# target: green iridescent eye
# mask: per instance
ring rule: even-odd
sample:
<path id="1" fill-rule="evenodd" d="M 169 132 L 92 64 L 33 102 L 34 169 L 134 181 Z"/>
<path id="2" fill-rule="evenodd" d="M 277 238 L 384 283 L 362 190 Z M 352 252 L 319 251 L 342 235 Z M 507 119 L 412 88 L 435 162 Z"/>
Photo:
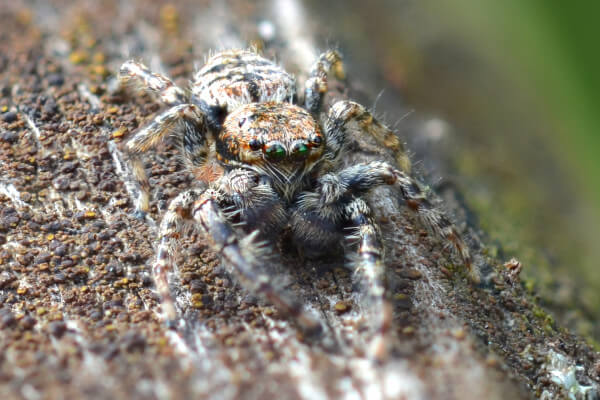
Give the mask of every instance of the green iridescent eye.
<path id="1" fill-rule="evenodd" d="M 265 154 L 266 158 L 270 161 L 274 161 L 274 162 L 282 160 L 286 156 L 286 152 L 283 146 L 279 144 L 272 144 L 266 147 Z"/>
<path id="2" fill-rule="evenodd" d="M 303 143 L 299 143 L 295 144 L 292 150 L 292 156 L 297 159 L 303 159 L 308 153 L 309 149 L 307 145 Z"/>
<path id="3" fill-rule="evenodd" d="M 301 155 L 303 155 L 307 153 L 308 151 L 308 147 L 306 145 L 302 144 L 296 148 L 295 151 L 297 153 Z"/>

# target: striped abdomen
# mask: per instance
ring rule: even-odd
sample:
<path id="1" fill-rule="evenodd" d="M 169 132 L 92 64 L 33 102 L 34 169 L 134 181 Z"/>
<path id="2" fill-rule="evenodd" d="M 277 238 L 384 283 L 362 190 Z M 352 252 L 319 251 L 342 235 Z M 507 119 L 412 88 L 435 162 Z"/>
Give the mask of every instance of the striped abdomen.
<path id="1" fill-rule="evenodd" d="M 290 102 L 295 94 L 295 81 L 293 76 L 284 71 L 281 67 L 251 51 L 237 50 L 231 50 L 217 54 L 209 59 L 203 68 L 196 73 L 192 87 L 192 92 L 195 102 L 203 103 L 209 107 L 226 107 L 226 112 L 230 112 L 241 105 L 251 103 L 278 102 Z"/>

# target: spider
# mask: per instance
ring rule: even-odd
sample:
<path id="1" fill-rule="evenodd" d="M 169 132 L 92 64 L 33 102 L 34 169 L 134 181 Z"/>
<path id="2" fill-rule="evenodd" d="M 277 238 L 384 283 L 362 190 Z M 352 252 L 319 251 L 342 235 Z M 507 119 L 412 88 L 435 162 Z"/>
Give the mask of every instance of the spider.
<path id="1" fill-rule="evenodd" d="M 409 163 L 402 145 L 395 134 L 358 103 L 350 101 L 338 101 L 324 114 L 323 100 L 328 88 L 328 74 L 333 73 L 341 78 L 344 73 L 340 54 L 334 49 L 321 54 L 312 67 L 305 84 L 303 104 L 299 102 L 294 77 L 275 63 L 249 50 L 228 50 L 213 55 L 195 75 L 187 93 L 169 79 L 134 61 L 125 62 L 120 69 L 120 81 L 154 93 L 168 108 L 124 144 L 139 192 L 135 204 L 137 216 L 142 216 L 149 211 L 149 183 L 140 156 L 167 136 L 173 136 L 187 165 L 198 180 L 198 185 L 176 196 L 170 203 L 159 227 L 157 255 L 152 270 L 156 287 L 162 299 L 162 308 L 167 321 L 176 322 L 177 314 L 168 284 L 167 274 L 172 268 L 178 241 L 186 226 L 192 225 L 205 235 L 212 250 L 220 256 L 223 264 L 247 290 L 266 299 L 309 334 L 321 332 L 321 324 L 303 309 L 302 304 L 277 287 L 264 271 L 268 248 L 260 242 L 274 244 L 282 237 L 289 237 L 302 256 L 312 258 L 322 256 L 341 246 L 354 253 L 352 264 L 353 274 L 375 314 L 380 316 L 378 329 L 382 332 L 389 323 L 390 307 L 386 297 L 384 247 L 380 231 L 364 195 L 372 189 L 382 185 L 394 186 L 407 205 L 425 226 L 440 238 L 452 244 L 474 277 L 469 251 L 454 226 L 425 196 L 418 183 L 406 173 Z M 377 143 L 395 150 L 398 165 L 377 161 L 345 166 L 343 160 L 350 135 L 371 135 Z"/>

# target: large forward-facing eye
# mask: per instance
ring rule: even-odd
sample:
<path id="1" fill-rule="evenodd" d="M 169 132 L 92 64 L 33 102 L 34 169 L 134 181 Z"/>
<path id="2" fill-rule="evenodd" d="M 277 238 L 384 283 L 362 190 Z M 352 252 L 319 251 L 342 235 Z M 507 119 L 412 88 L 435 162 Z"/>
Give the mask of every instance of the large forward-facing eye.
<path id="1" fill-rule="evenodd" d="M 286 156 L 286 152 L 284 147 L 281 144 L 277 143 L 271 143 L 266 147 L 265 152 L 265 157 L 270 161 L 275 162 L 283 160 Z"/>
<path id="2" fill-rule="evenodd" d="M 306 143 L 304 142 L 296 142 L 292 147 L 291 151 L 291 155 L 294 159 L 299 160 L 305 159 L 308 154 L 309 150 L 309 149 Z"/>

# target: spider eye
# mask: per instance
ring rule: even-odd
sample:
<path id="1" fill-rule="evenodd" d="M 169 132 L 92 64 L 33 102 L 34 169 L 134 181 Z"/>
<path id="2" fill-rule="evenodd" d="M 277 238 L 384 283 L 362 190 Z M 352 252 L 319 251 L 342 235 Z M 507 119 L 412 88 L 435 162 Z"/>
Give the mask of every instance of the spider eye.
<path id="1" fill-rule="evenodd" d="M 322 136 L 318 135 L 313 135 L 309 140 L 311 145 L 315 147 L 317 147 L 321 145 L 323 141 Z"/>
<path id="2" fill-rule="evenodd" d="M 283 146 L 279 144 L 271 144 L 266 148 L 265 153 L 266 158 L 270 161 L 276 162 L 281 160 L 286 157 L 286 152 Z"/>
<path id="3" fill-rule="evenodd" d="M 301 159 L 305 158 L 308 153 L 309 149 L 307 145 L 304 143 L 298 143 L 293 146 L 292 151 L 292 156 L 297 159 Z"/>
<path id="4" fill-rule="evenodd" d="M 251 150 L 256 151 L 261 149 L 263 145 L 263 143 L 258 139 L 251 139 L 248 144 Z"/>

